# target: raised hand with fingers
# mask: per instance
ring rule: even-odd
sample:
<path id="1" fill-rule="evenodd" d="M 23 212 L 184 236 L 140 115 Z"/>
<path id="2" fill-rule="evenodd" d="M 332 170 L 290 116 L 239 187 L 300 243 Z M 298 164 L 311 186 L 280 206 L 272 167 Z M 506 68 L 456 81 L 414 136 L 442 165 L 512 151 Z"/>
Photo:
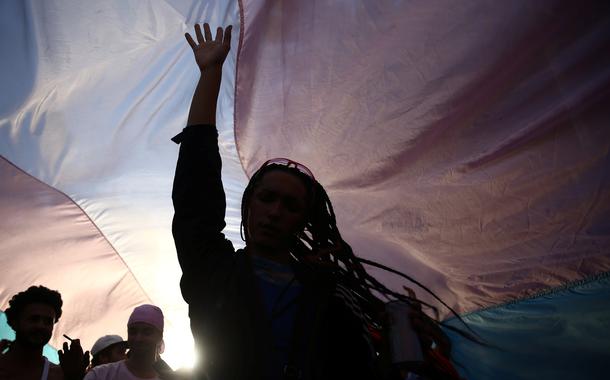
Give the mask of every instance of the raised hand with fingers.
<path id="1" fill-rule="evenodd" d="M 195 25 L 196 42 L 189 33 L 184 34 L 194 53 L 197 64 L 202 72 L 213 66 L 221 67 L 227 56 L 230 49 L 232 25 L 229 25 L 223 32 L 223 28 L 218 27 L 215 38 L 213 40 L 209 24 L 203 24 L 204 32 L 202 33 L 199 23 Z"/>
<path id="2" fill-rule="evenodd" d="M 89 351 L 83 352 L 79 339 L 73 339 L 69 347 L 67 341 L 63 345 L 63 350 L 59 350 L 58 353 L 61 367 L 64 374 L 64 379 L 69 380 L 82 380 L 90 361 L 89 355 Z"/>

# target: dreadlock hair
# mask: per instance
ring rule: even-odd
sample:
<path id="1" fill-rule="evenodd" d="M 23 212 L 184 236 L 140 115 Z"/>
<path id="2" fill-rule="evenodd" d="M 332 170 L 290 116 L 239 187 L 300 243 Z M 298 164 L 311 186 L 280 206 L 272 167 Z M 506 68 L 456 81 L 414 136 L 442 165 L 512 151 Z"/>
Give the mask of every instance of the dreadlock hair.
<path id="1" fill-rule="evenodd" d="M 402 301 L 412 306 L 412 310 L 420 311 L 424 305 L 434 313 L 435 318 L 431 318 L 421 311 L 421 316 L 434 324 L 443 326 L 476 343 L 486 345 L 455 311 L 433 292 L 420 282 L 401 272 L 376 262 L 355 256 L 350 245 L 343 240 L 337 226 L 335 214 L 330 200 L 323 186 L 313 178 L 295 168 L 279 164 L 270 164 L 262 167 L 253 174 L 243 194 L 241 208 L 242 222 L 240 230 L 243 240 L 247 242 L 249 238 L 247 224 L 250 200 L 257 185 L 267 172 L 277 170 L 289 173 L 299 178 L 304 184 L 308 194 L 306 202 L 308 211 L 304 228 L 295 238 L 294 244 L 290 252 L 294 259 L 301 263 L 312 263 L 307 258 L 314 257 L 318 265 L 326 271 L 330 270 L 335 282 L 349 289 L 359 300 L 366 319 L 372 326 L 384 326 L 380 316 L 383 312 L 385 303 L 394 300 Z M 367 273 L 363 264 L 379 268 L 404 278 L 428 293 L 451 312 L 470 332 L 451 326 L 439 321 L 439 313 L 436 307 L 413 297 L 391 290 Z M 438 328 L 439 333 L 442 334 L 446 345 L 450 345 L 448 337 Z"/>
<path id="2" fill-rule="evenodd" d="M 9 306 L 5 311 L 7 322 L 11 328 L 16 329 L 18 319 L 26 306 L 35 303 L 45 304 L 51 306 L 55 312 L 55 322 L 58 321 L 62 314 L 62 309 L 63 302 L 60 293 L 43 286 L 30 286 L 27 290 L 14 295 L 9 302 Z"/>

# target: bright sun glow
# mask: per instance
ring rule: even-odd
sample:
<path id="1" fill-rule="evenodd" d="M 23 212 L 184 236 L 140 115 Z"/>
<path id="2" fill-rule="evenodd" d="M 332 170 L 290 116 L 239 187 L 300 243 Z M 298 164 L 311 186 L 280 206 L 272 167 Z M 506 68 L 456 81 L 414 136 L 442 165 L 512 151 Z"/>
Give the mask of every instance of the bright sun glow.
<path id="1" fill-rule="evenodd" d="M 183 369 L 192 369 L 197 363 L 197 356 L 193 339 L 190 333 L 190 329 L 188 327 L 185 329 L 171 329 L 174 331 L 167 331 L 164 333 L 165 351 L 161 356 L 174 370 Z"/>

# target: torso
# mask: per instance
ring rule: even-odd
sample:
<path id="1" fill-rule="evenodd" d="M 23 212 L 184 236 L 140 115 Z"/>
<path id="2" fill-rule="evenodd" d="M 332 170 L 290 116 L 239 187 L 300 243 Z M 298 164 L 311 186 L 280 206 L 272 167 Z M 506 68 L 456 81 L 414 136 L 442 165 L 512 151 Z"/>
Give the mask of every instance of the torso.
<path id="1" fill-rule="evenodd" d="M 12 358 L 2 354 L 0 357 L 0 379 L 5 380 L 40 380 L 43 372 L 44 362 L 42 359 L 37 363 L 31 363 L 31 365 L 23 365 L 15 363 Z M 50 363 L 49 371 L 47 379 L 50 380 L 63 380 L 63 372 L 60 366 Z"/>
<path id="2" fill-rule="evenodd" d="M 85 379 L 90 378 L 105 380 L 157 380 L 160 378 L 156 375 L 149 377 L 139 377 L 133 374 L 128 368 L 124 360 L 117 362 L 111 363 L 98 366 L 89 372 Z"/>

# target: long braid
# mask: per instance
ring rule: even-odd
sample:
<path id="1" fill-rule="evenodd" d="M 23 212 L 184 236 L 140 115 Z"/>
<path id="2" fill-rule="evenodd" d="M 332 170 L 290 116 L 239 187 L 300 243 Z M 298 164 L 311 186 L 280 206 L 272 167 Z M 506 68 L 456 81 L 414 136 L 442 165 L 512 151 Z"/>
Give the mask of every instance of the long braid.
<path id="1" fill-rule="evenodd" d="M 343 240 L 336 224 L 336 218 L 332 204 L 324 188 L 316 181 L 316 189 L 321 202 L 325 206 L 316 208 L 327 211 L 324 216 L 326 220 L 315 223 L 320 226 L 327 226 L 332 236 L 330 240 L 339 245 L 338 254 L 333 256 L 329 261 L 336 265 L 340 279 L 347 282 L 352 290 L 361 295 L 365 295 L 365 299 L 374 305 L 383 302 L 370 291 L 374 291 L 388 300 L 399 300 L 414 306 L 418 309 L 425 306 L 434 312 L 435 318 L 431 320 L 444 326 L 468 339 L 479 343 L 483 343 L 476 334 L 457 312 L 427 287 L 418 281 L 402 272 L 373 261 L 355 256 L 350 245 Z M 362 264 L 373 266 L 397 275 L 411 282 L 429 294 L 450 311 L 471 333 L 466 332 L 438 321 L 439 312 L 436 307 L 425 302 L 391 290 L 385 286 L 367 272 Z"/>

